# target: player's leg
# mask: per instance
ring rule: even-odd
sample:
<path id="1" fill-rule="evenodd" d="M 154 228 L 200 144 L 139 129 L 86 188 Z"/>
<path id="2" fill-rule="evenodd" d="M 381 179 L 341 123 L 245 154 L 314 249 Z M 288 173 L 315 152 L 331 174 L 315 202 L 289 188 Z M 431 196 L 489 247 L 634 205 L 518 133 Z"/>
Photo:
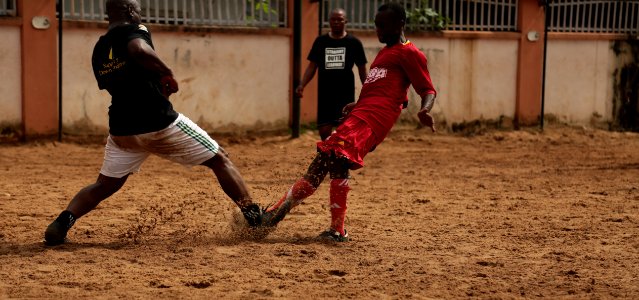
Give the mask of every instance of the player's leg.
<path id="1" fill-rule="evenodd" d="M 261 224 L 261 210 L 259 206 L 253 202 L 247 187 L 239 171 L 228 157 L 225 151 L 221 147 L 215 156 L 202 163 L 202 165 L 209 167 L 215 174 L 219 183 L 223 190 L 237 205 L 243 213 L 250 226 L 256 226 Z"/>
<path id="2" fill-rule="evenodd" d="M 336 133 L 331 135 L 326 141 L 318 142 L 318 153 L 303 177 L 295 183 L 278 203 L 267 209 L 264 224 L 268 226 L 275 226 L 289 212 L 291 208 L 300 203 L 306 198 L 314 193 L 317 188 L 331 169 L 339 168 L 350 169 L 356 169 L 363 166 L 363 158 L 368 151 L 363 149 L 371 149 L 368 145 L 375 141 L 370 129 L 364 122 L 354 118 L 347 120 L 336 129 Z M 360 145 L 359 137 L 364 137 L 365 145 Z"/>
<path id="3" fill-rule="evenodd" d="M 247 187 L 238 170 L 228 157 L 227 153 L 207 133 L 185 116 L 180 114 L 174 123 L 162 131 L 151 134 L 140 135 L 141 142 L 153 153 L 159 156 L 181 164 L 187 166 L 203 165 L 211 169 L 214 173 L 222 189 L 241 210 L 249 225 L 254 226 L 261 224 L 261 210 L 258 204 L 253 202 Z"/>
<path id="4" fill-rule="evenodd" d="M 363 158 L 378 144 L 378 140 L 373 133 L 370 127 L 364 122 L 356 118 L 347 118 L 326 141 L 318 143 L 318 148 L 323 151 L 332 151 L 337 154 L 334 160 L 330 167 L 331 181 L 330 192 L 331 228 L 320 235 L 321 238 L 325 238 L 337 241 L 348 241 L 348 235 L 344 227 L 344 222 L 347 209 L 347 197 L 350 190 L 349 183 L 349 170 L 356 169 L 363 167 Z"/>
<path id="5" fill-rule="evenodd" d="M 109 136 L 105 148 L 105 152 L 103 164 L 96 182 L 85 187 L 78 192 L 72 199 L 65 210 L 48 226 L 45 232 L 45 243 L 48 245 L 55 245 L 64 243 L 68 230 L 72 227 L 77 219 L 83 216 L 95 208 L 98 204 L 118 191 L 125 183 L 130 173 L 138 171 L 141 165 L 149 155 L 147 152 L 135 150 L 135 136 L 125 137 L 115 137 Z M 114 139 L 120 140 L 118 144 Z M 123 148 L 119 145 L 127 145 Z"/>
<path id="6" fill-rule="evenodd" d="M 300 204 L 305 199 L 313 194 L 326 176 L 329 170 L 330 154 L 319 152 L 309 166 L 307 171 L 304 176 L 296 181 L 276 204 L 268 208 L 264 217 L 264 226 L 276 226 L 286 215 L 294 207 Z"/>
<path id="7" fill-rule="evenodd" d="M 223 190 L 238 206 L 243 207 L 250 205 L 252 202 L 251 197 L 245 183 L 238 170 L 222 149 L 216 155 L 202 164 L 203 165 L 209 167 L 215 174 L 219 183 Z"/>
<path id="8" fill-rule="evenodd" d="M 120 189 L 126 181 L 128 175 L 121 178 L 108 177 L 104 175 L 100 174 L 96 182 L 81 189 L 73 198 L 66 208 L 47 228 L 45 232 L 45 242 L 49 245 L 56 245 L 64 243 L 68 230 L 72 227 L 76 220 L 94 209 L 99 203 L 112 195 Z"/>
<path id="9" fill-rule="evenodd" d="M 344 224 L 347 208 L 347 197 L 350 190 L 349 181 L 349 164 L 347 160 L 343 158 L 336 158 L 330 169 L 330 176 L 331 180 L 330 185 L 330 200 L 331 224 L 330 229 L 320 234 L 320 238 L 325 238 L 337 241 L 348 241 L 348 235 L 344 226 Z"/>
<path id="10" fill-rule="evenodd" d="M 66 210 L 73 214 L 76 219 L 81 217 L 95 208 L 99 203 L 112 195 L 116 192 L 123 186 L 129 176 L 127 175 L 121 178 L 108 177 L 100 173 L 95 183 L 89 185 L 82 189 L 73 197 Z"/>

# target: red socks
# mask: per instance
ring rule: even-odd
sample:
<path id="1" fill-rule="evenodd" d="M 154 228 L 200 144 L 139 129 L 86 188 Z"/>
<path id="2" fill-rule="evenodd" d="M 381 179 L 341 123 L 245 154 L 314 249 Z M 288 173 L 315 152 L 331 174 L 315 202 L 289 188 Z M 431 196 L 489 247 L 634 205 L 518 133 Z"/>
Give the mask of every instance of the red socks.
<path id="1" fill-rule="evenodd" d="M 331 221 L 331 228 L 339 232 L 341 235 L 345 235 L 344 222 L 346 214 L 347 206 L 347 195 L 350 189 L 348 179 L 332 179 L 330 186 L 330 199 Z"/>
<path id="2" fill-rule="evenodd" d="M 347 196 L 350 189 L 348 179 L 332 179 L 330 185 L 330 200 L 331 222 L 331 228 L 337 231 L 342 235 L 345 235 L 344 223 L 347 209 Z M 292 207 L 299 205 L 304 199 L 312 195 L 317 189 L 303 177 L 293 184 L 293 185 L 281 199 L 274 205 L 268 208 L 267 213 L 277 209 L 286 201 L 292 201 Z"/>
<path id="3" fill-rule="evenodd" d="M 272 211 L 280 207 L 284 202 L 289 200 L 293 201 L 292 207 L 299 205 L 304 199 L 310 196 L 315 192 L 316 188 L 312 186 L 312 184 L 305 179 L 301 178 L 296 182 L 293 185 L 281 199 L 274 205 L 268 208 L 267 211 L 268 212 Z"/>

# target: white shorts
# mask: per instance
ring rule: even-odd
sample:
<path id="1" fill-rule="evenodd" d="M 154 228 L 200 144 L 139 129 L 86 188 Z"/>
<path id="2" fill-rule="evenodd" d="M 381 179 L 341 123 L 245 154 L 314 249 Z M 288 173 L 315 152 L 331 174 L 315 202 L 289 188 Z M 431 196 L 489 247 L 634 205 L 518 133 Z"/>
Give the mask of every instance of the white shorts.
<path id="1" fill-rule="evenodd" d="M 184 115 L 179 114 L 178 118 L 165 129 L 154 132 L 129 136 L 115 136 L 109 135 L 105 149 L 104 161 L 100 173 L 108 177 L 121 178 L 133 172 L 138 172 L 143 162 L 152 154 L 181 164 L 188 167 L 199 165 L 216 155 L 219 150 L 219 145 L 203 130 Z"/>

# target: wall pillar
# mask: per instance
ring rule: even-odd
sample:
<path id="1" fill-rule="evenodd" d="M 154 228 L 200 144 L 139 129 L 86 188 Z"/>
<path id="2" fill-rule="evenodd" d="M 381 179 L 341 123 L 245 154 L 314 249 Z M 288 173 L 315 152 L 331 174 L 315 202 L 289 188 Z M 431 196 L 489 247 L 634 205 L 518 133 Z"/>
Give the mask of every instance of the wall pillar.
<path id="1" fill-rule="evenodd" d="M 521 35 L 519 45 L 517 90 L 515 120 L 517 126 L 531 126 L 539 123 L 539 119 L 541 112 L 541 104 L 543 61 L 543 52 L 544 26 L 545 14 L 543 5 L 540 5 L 538 0 L 519 0 L 518 27 L 521 31 Z M 538 35 L 538 40 L 529 40 L 529 32 L 533 38 L 535 31 Z"/>
<path id="2" fill-rule="evenodd" d="M 57 61 L 57 35 L 56 0 L 18 0 L 18 11 L 22 19 L 21 40 L 22 56 L 22 116 L 25 137 L 52 136 L 58 132 L 58 105 L 57 92 L 58 84 Z M 51 25 L 45 29 L 36 29 L 32 24 L 33 17 L 46 17 Z"/>
<path id="3" fill-rule="evenodd" d="M 298 0 L 303 2 L 302 11 L 302 22 L 301 26 L 302 30 L 301 37 L 302 41 L 301 46 L 301 65 L 302 69 L 300 73 L 303 76 L 309 61 L 307 59 L 309 53 L 312 47 L 314 40 L 318 37 L 319 15 L 319 2 L 310 0 Z M 316 121 L 317 113 L 318 89 L 317 78 L 319 74 L 316 73 L 314 78 L 306 86 L 304 90 L 304 94 L 301 100 L 301 119 L 302 123 L 307 123 Z"/>

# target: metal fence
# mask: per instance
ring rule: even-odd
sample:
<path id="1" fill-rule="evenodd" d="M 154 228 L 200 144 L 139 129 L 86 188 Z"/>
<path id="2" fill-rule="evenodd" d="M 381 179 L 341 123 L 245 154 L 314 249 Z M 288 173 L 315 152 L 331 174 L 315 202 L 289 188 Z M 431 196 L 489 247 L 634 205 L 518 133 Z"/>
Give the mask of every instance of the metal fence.
<path id="1" fill-rule="evenodd" d="M 432 0 L 428 1 L 422 0 L 395 0 L 403 4 L 409 16 L 415 9 L 430 8 L 448 20 L 447 30 L 482 31 L 517 31 L 517 16 L 518 0 Z M 330 12 L 335 8 L 345 8 L 350 28 L 361 29 L 374 29 L 374 17 L 379 6 L 390 1 L 386 0 L 322 0 L 323 11 L 322 16 L 322 26 L 327 29 Z M 408 30 L 429 30 L 426 25 L 411 24 L 409 19 Z"/>
<path id="2" fill-rule="evenodd" d="M 639 1 L 635 0 L 553 0 L 549 5 L 549 12 L 550 22 L 549 31 L 558 32 L 604 33 L 638 34 L 639 28 Z"/>
<path id="3" fill-rule="evenodd" d="M 139 0 L 142 8 L 143 22 L 148 23 L 202 26 L 260 27 L 287 27 L 287 0 Z M 64 5 L 64 19 L 81 20 L 106 20 L 105 5 L 105 0 L 62 0 Z"/>
<path id="4" fill-rule="evenodd" d="M 147 23 L 175 24 L 201 26 L 270 27 L 287 27 L 287 0 L 141 0 L 143 21 Z M 639 35 L 639 0 L 549 0 L 550 32 L 612 33 Z M 447 20 L 447 30 L 481 31 L 517 31 L 517 18 L 518 0 L 395 0 L 403 4 L 409 14 L 416 9 L 429 8 L 437 12 Z M 391 0 L 322 0 L 322 27 L 327 28 L 330 11 L 339 7 L 346 10 L 350 28 L 369 30 L 374 29 L 374 17 L 379 6 Z M 62 0 L 66 19 L 85 20 L 106 20 L 104 0 Z M 0 15 L 16 16 L 16 0 L 0 0 Z M 409 24 L 408 30 L 430 30 L 425 25 Z"/>
<path id="5" fill-rule="evenodd" d="M 16 14 L 16 1 L 14 0 L 0 0 L 0 16 L 15 16 Z"/>

